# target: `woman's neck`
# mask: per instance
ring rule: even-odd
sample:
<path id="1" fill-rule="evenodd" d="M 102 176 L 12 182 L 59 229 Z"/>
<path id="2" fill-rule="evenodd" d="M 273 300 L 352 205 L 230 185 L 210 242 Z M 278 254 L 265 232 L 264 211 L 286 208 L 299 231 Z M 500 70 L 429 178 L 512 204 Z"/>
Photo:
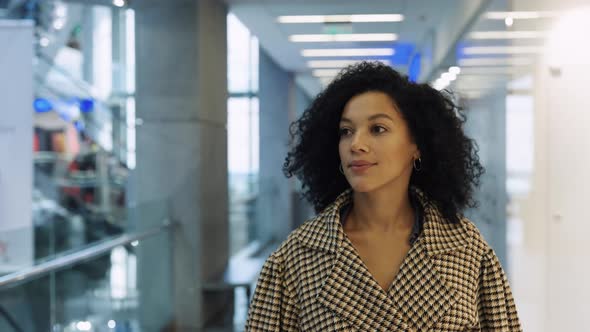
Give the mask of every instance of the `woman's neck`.
<path id="1" fill-rule="evenodd" d="M 347 228 L 359 231 L 376 232 L 393 232 L 406 231 L 412 228 L 414 220 L 414 212 L 409 198 L 407 186 L 397 186 L 399 187 L 388 188 L 366 193 L 356 192 L 353 193 L 353 205 L 350 214 L 350 219 Z"/>

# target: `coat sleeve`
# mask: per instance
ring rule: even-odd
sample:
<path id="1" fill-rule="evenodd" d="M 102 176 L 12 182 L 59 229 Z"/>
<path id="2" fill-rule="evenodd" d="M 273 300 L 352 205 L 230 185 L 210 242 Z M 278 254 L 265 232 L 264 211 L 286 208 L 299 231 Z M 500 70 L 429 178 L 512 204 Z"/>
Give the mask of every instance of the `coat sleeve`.
<path id="1" fill-rule="evenodd" d="M 508 332 L 518 332 L 522 331 L 518 316 L 516 307 L 510 287 L 504 271 L 494 251 L 490 249 L 483 259 L 481 272 L 479 277 L 478 294 L 478 312 L 481 331 Z"/>
<path id="2" fill-rule="evenodd" d="M 282 265 L 273 253 L 267 260 L 263 266 L 256 287 L 252 301 L 250 305 L 245 330 L 249 332 L 261 332 L 298 331 L 296 302 L 294 292 L 287 289 Z"/>

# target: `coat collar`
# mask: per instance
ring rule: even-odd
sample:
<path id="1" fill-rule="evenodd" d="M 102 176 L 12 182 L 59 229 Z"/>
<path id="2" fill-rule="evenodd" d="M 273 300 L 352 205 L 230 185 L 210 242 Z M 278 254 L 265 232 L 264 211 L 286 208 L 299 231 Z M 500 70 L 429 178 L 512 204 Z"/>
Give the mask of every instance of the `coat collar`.
<path id="1" fill-rule="evenodd" d="M 424 227 L 423 232 L 410 250 L 388 292 L 384 291 L 373 278 L 346 238 L 340 222 L 340 209 L 351 201 L 353 193 L 350 189 L 342 193 L 335 201 L 312 221 L 307 223 L 296 233 L 299 240 L 306 247 L 332 254 L 334 258 L 324 263 L 330 265 L 328 274 L 317 294 L 317 300 L 332 311 L 340 316 L 351 326 L 364 331 L 409 331 L 410 327 L 420 330 L 428 330 L 453 304 L 457 299 L 455 287 L 437 270 L 435 255 L 459 249 L 468 245 L 470 239 L 469 228 L 462 222 L 458 224 L 450 224 L 442 216 L 439 211 L 420 190 L 412 187 L 411 192 L 417 198 L 423 208 Z"/>
<path id="2" fill-rule="evenodd" d="M 467 246 L 472 238 L 471 233 L 472 231 L 468 224 L 463 222 L 456 224 L 452 224 L 446 219 L 442 215 L 440 211 L 434 203 L 419 189 L 415 187 L 410 187 L 410 194 L 414 196 L 420 204 L 422 208 L 424 221 L 424 228 L 420 238 L 424 245 L 428 255 L 436 255 L 463 248 Z M 307 247 L 313 249 L 332 253 L 336 253 L 341 244 L 344 239 L 344 233 L 340 219 L 340 209 L 352 201 L 352 190 L 348 189 L 337 197 L 335 201 L 314 218 L 312 221 L 302 226 L 297 236 L 302 244 Z"/>

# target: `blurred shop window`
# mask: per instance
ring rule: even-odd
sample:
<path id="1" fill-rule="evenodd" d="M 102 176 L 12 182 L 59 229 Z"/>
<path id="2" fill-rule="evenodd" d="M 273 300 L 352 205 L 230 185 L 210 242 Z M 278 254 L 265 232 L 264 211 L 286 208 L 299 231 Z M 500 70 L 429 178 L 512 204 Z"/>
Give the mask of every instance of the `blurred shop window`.
<path id="1" fill-rule="evenodd" d="M 257 239 L 252 235 L 257 233 L 255 229 L 255 209 L 258 192 L 259 152 L 259 119 L 258 86 L 258 41 L 240 21 L 236 16 L 230 13 L 227 18 L 228 64 L 228 89 L 230 93 L 228 101 L 228 179 L 229 191 L 230 253 L 234 255 L 253 241 Z"/>

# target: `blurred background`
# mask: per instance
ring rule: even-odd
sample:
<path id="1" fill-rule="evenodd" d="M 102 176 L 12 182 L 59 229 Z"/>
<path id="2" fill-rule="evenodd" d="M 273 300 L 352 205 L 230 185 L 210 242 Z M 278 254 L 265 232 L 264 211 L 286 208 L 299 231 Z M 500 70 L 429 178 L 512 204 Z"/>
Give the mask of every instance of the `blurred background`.
<path id="1" fill-rule="evenodd" d="M 590 101 L 587 90 L 590 74 L 590 0 L 378 0 L 372 1 L 332 0 L 164 0 L 0 0 L 0 199 L 0 331 L 119 331 L 242 331 L 258 273 L 265 259 L 292 230 L 315 213 L 307 202 L 300 199 L 300 182 L 285 178 L 280 170 L 289 147 L 288 127 L 342 67 L 360 60 L 380 60 L 408 75 L 411 80 L 450 90 L 467 114 L 466 131 L 478 142 L 480 158 L 487 170 L 477 194 L 481 207 L 467 212 L 496 251 L 508 273 L 524 330 L 538 332 L 561 331 L 588 331 L 590 321 L 590 209 L 586 206 L 590 201 Z"/>

